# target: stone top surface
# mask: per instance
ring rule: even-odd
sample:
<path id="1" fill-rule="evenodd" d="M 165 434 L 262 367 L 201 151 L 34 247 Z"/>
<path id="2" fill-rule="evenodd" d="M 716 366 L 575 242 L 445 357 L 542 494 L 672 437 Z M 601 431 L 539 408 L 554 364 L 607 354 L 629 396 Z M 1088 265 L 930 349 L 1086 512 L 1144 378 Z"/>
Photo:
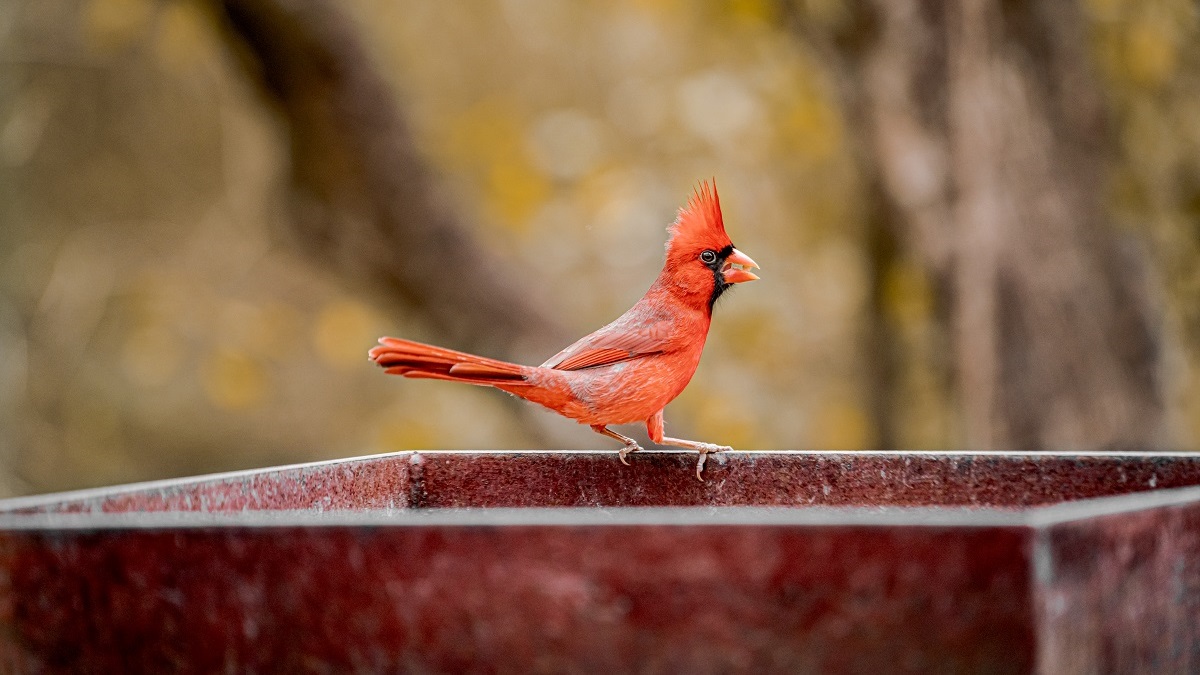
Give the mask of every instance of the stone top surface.
<path id="1" fill-rule="evenodd" d="M 502 524 L 637 522 L 678 523 L 900 524 L 1006 526 L 1082 517 L 1094 512 L 1143 508 L 1162 501 L 1187 500 L 1200 495 L 1200 454 L 1104 453 L 851 452 L 774 451 L 729 453 L 711 458 L 702 483 L 691 472 L 694 453 L 656 450 L 635 454 L 630 467 L 619 464 L 615 453 L 595 451 L 425 451 L 396 453 L 5 500 L 0 500 L 0 528 L 22 528 L 326 525 L 415 525 L 446 522 Z M 432 513 L 446 509 L 475 510 L 452 516 Z M 691 507 L 669 515 L 661 507 Z M 597 512 L 585 517 L 577 507 Z"/>

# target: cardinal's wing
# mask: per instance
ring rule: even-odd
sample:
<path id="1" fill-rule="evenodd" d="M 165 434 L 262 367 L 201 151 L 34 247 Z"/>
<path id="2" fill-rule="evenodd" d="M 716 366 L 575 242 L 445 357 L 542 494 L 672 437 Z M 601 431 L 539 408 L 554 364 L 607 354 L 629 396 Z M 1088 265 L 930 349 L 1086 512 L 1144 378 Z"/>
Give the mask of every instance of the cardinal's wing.
<path id="1" fill-rule="evenodd" d="M 669 351 L 674 323 L 668 317 L 659 315 L 646 317 L 632 311 L 608 325 L 576 342 L 545 362 L 541 366 L 558 370 L 578 370 L 609 365 Z"/>

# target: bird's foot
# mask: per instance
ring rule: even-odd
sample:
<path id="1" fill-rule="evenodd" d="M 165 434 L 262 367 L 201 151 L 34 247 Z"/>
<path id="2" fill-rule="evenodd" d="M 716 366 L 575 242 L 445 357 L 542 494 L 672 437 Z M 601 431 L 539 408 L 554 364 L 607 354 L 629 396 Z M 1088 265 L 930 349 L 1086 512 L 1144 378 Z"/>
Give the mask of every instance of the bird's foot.
<path id="1" fill-rule="evenodd" d="M 699 457 L 696 469 L 696 473 L 697 479 L 703 483 L 702 472 L 705 465 L 708 453 L 717 452 L 727 452 L 732 451 L 732 447 L 708 443 L 703 443 L 697 442 L 694 447 L 698 451 Z"/>
<path id="2" fill-rule="evenodd" d="M 628 454 L 636 451 L 643 450 L 643 448 L 635 442 L 631 441 L 618 451 L 619 460 L 628 467 L 630 465 L 626 458 L 627 458 Z"/>

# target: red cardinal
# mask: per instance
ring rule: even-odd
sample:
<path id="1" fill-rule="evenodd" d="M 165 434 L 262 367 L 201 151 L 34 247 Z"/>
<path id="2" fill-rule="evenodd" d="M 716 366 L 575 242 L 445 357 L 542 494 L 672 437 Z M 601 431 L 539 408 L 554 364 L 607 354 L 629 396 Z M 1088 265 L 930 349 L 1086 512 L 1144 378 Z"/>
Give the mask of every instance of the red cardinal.
<path id="1" fill-rule="evenodd" d="M 694 449 L 700 453 L 696 471 L 699 480 L 708 452 L 729 451 L 731 447 L 664 436 L 663 408 L 685 389 L 698 366 L 717 298 L 733 284 L 758 279 L 749 269 L 759 266 L 733 246 L 725 231 L 716 188 L 704 182 L 670 227 L 663 270 L 645 295 L 620 318 L 569 346 L 538 367 L 519 365 L 397 338 L 383 337 L 368 356 L 388 373 L 413 378 L 440 379 L 494 387 L 550 409 L 625 444 L 618 456 L 625 465 L 627 453 L 642 449 L 634 440 L 609 429 L 608 425 L 645 422 L 649 436 L 655 442 Z"/>

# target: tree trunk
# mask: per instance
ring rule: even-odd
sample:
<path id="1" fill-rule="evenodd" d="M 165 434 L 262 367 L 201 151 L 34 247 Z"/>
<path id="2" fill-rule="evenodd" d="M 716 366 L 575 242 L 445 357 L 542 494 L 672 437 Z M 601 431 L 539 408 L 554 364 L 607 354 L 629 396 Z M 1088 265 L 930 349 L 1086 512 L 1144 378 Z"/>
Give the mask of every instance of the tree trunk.
<path id="1" fill-rule="evenodd" d="M 848 57 L 842 64 L 846 108 L 859 117 L 866 168 L 879 186 L 898 238 L 946 292 L 947 330 L 953 349 L 951 367 L 967 445 L 974 449 L 1019 449 L 1154 448 L 1161 443 L 1163 404 L 1156 376 L 1159 359 L 1158 322 L 1143 252 L 1109 223 L 1104 208 L 1106 164 L 1110 147 L 1101 90 L 1091 69 L 1084 21 L 1073 2 L 970 0 L 942 4 L 917 0 L 876 0 L 860 10 L 852 30 L 833 52 Z"/>
<path id="2" fill-rule="evenodd" d="M 415 149 L 409 132 L 386 83 L 379 77 L 349 20 L 331 3 L 320 0 L 213 0 L 249 71 L 284 118 L 290 136 L 293 205 L 291 222 L 302 245 L 345 277 L 361 281 L 401 299 L 422 314 L 454 347 L 500 356 L 548 354 L 558 349 L 567 337 L 560 326 L 537 308 L 528 289 L 476 244 L 453 210 L 438 201 L 433 177 Z"/>

